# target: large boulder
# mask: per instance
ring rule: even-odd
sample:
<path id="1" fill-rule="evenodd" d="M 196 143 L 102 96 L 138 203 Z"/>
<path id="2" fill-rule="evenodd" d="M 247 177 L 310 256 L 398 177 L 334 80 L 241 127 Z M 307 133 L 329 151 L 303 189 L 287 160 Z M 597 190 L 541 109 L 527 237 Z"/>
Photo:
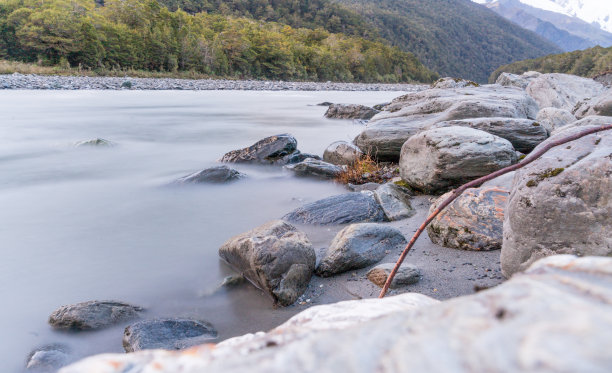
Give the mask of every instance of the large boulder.
<path id="1" fill-rule="evenodd" d="M 516 150 L 524 153 L 528 153 L 540 143 L 545 140 L 548 136 L 547 130 L 536 121 L 531 119 L 509 118 L 504 118 L 495 117 L 491 118 L 477 118 L 447 121 L 438 123 L 432 126 L 428 126 L 427 129 L 455 126 L 468 127 L 484 131 L 508 140 Z"/>
<path id="2" fill-rule="evenodd" d="M 390 284 L 389 288 L 394 289 L 417 283 L 420 279 L 421 274 L 419 269 L 415 265 L 403 263 L 399 268 Z M 384 263 L 376 266 L 367 272 L 366 276 L 371 282 L 382 288 L 386 282 L 394 267 L 395 267 L 395 263 Z"/>
<path id="3" fill-rule="evenodd" d="M 51 326 L 56 329 L 81 330 L 89 330 L 98 329 L 138 317 L 143 308 L 125 303 L 113 301 L 88 301 L 70 305 L 66 305 L 59 308 L 51 314 L 48 321 Z"/>
<path id="4" fill-rule="evenodd" d="M 508 277 L 527 268 L 535 261 L 543 257 L 558 254 L 573 254 L 581 256 L 595 255 L 612 256 L 612 140 L 612 132 L 607 131 L 587 136 L 550 150 L 545 155 L 517 171 L 514 184 L 505 213 L 503 241 L 501 256 L 502 273 Z M 568 129 L 544 142 L 541 146 L 558 139 L 578 132 L 586 127 Z"/>
<path id="5" fill-rule="evenodd" d="M 439 79 L 433 83 L 432 82 L 431 88 L 443 89 L 454 88 L 474 87 L 478 87 L 479 84 L 469 80 L 458 78 L 449 77 L 445 77 Z"/>
<path id="6" fill-rule="evenodd" d="M 319 160 L 309 158 L 297 164 L 286 166 L 284 166 L 288 169 L 292 171 L 299 176 L 311 176 L 321 178 L 331 179 L 335 179 L 343 173 L 345 169 L 343 167 Z"/>
<path id="7" fill-rule="evenodd" d="M 537 122 L 546 129 L 549 135 L 557 128 L 559 128 L 576 121 L 576 117 L 570 112 L 568 110 L 552 107 L 548 107 L 540 110 L 536 118 Z"/>
<path id="8" fill-rule="evenodd" d="M 209 342 L 217 338 L 217 332 L 211 324 L 205 321 L 186 319 L 160 319 L 156 320 L 148 320 L 140 321 L 125 328 L 123 339 L 123 346 L 126 352 L 132 352 L 149 349 L 179 350 Z"/>
<path id="9" fill-rule="evenodd" d="M 437 216 L 427 227 L 427 231 L 432 242 L 445 247 L 466 250 L 483 251 L 500 249 L 502 245 L 504 211 L 510 191 L 497 187 L 482 187 L 468 189 L 441 212 Z M 453 193 L 449 192 L 438 199 L 430 208 L 430 214 Z"/>
<path id="10" fill-rule="evenodd" d="M 592 79 L 584 78 L 578 76 L 565 74 L 554 73 L 550 74 L 543 74 L 530 82 L 525 91 L 535 99 L 540 109 L 548 107 L 555 107 L 571 111 L 577 103 L 584 99 L 600 95 L 604 91 L 604 87 L 601 83 L 597 82 Z"/>
<path id="11" fill-rule="evenodd" d="M 551 132 L 551 136 L 555 136 L 567 130 L 585 127 L 592 126 L 601 126 L 608 125 L 612 124 L 612 117 L 604 116 L 588 116 L 573 122 L 564 126 L 557 128 Z"/>
<path id="12" fill-rule="evenodd" d="M 324 116 L 328 118 L 339 119 L 359 119 L 368 120 L 378 113 L 379 111 L 370 107 L 362 105 L 352 104 L 331 104 Z"/>
<path id="13" fill-rule="evenodd" d="M 316 273 L 321 276 L 327 277 L 354 269 L 360 269 L 375 264 L 384 258 L 387 253 L 401 245 L 405 245 L 407 242 L 401 232 L 396 228 L 381 224 L 367 223 L 350 225 L 339 232 L 328 247 L 316 269 Z"/>
<path id="14" fill-rule="evenodd" d="M 491 289 L 440 303 L 421 294 L 409 293 L 382 299 L 365 299 L 309 308 L 268 333 L 251 334 L 231 339 L 216 345 L 205 345 L 184 352 L 144 351 L 131 354 L 107 354 L 89 358 L 63 369 L 60 373 L 119 372 L 141 373 L 154 371 L 159 373 L 234 372 L 286 372 L 288 367 L 297 372 L 336 372 L 340 370 L 353 373 L 379 372 L 490 372 L 503 373 L 526 372 L 608 372 L 611 364 L 609 342 L 612 331 L 612 258 L 557 256 L 537 262 L 528 272 Z"/>
<path id="15" fill-rule="evenodd" d="M 402 148 L 400 163 L 400 176 L 413 188 L 428 193 L 438 193 L 463 184 L 470 181 L 516 163 L 517 156 L 510 142 L 497 136 L 472 128 L 452 126 L 424 131 L 410 138 Z"/>
<path id="16" fill-rule="evenodd" d="M 542 74 L 534 71 L 530 71 L 522 74 L 523 75 L 518 75 L 504 72 L 499 75 L 495 83 L 504 86 L 519 87 L 517 88 L 525 89 L 531 80 L 536 78 Z"/>
<path id="17" fill-rule="evenodd" d="M 385 220 L 385 215 L 382 208 L 375 198 L 374 193 L 367 191 L 362 192 L 354 192 L 330 197 L 307 204 L 284 216 L 283 219 L 295 223 L 321 225 L 348 224 L 362 222 L 381 222 Z"/>
<path id="18" fill-rule="evenodd" d="M 349 165 L 353 164 L 358 160 L 364 155 L 362 151 L 356 146 L 347 142 L 343 141 L 337 141 L 328 146 L 324 152 L 323 157 L 323 161 L 337 165 Z"/>
<path id="19" fill-rule="evenodd" d="M 388 221 L 395 221 L 408 218 L 416 214 L 416 210 L 412 206 L 410 200 L 412 196 L 411 192 L 407 189 L 389 181 L 377 188 L 374 192 L 376 199 L 382 208 Z"/>
<path id="20" fill-rule="evenodd" d="M 593 115 L 602 116 L 608 116 L 612 117 L 612 89 L 607 89 L 604 93 L 599 96 L 593 98 L 589 98 L 585 99 L 577 104 L 573 111 L 576 117 L 580 119 L 589 116 Z"/>
<path id="21" fill-rule="evenodd" d="M 234 163 L 261 163 L 265 164 L 284 163 L 288 163 L 287 158 L 297 151 L 297 140 L 292 136 L 288 134 L 282 134 L 265 138 L 246 148 L 231 151 L 225 154 L 220 160 L 221 162 Z"/>
<path id="22" fill-rule="evenodd" d="M 234 237 L 223 244 L 219 250 L 219 256 L 241 273 L 250 281 L 272 297 L 275 303 L 284 306 L 292 305 L 306 289 L 315 266 L 316 258 L 314 250 L 306 235 L 287 222 L 277 220 L 265 224 L 252 230 Z"/>
<path id="23" fill-rule="evenodd" d="M 234 169 L 224 166 L 219 166 L 210 168 L 187 175 L 178 179 L 173 183 L 178 184 L 203 184 L 210 183 L 217 184 L 233 182 L 245 177 L 245 175 Z"/>

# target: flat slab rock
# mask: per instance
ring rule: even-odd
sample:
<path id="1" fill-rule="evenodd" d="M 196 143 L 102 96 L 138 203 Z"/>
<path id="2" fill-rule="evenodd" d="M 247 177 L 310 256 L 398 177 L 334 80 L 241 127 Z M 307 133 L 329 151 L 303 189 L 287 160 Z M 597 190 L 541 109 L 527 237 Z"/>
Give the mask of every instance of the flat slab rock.
<path id="1" fill-rule="evenodd" d="M 308 176 L 327 179 L 335 179 L 345 170 L 343 167 L 320 160 L 309 158 L 301 162 L 287 166 L 285 167 L 299 176 Z"/>
<path id="2" fill-rule="evenodd" d="M 150 349 L 179 350 L 208 342 L 217 338 L 217 332 L 211 324 L 205 321 L 185 319 L 160 319 L 158 320 L 147 320 L 141 321 L 127 327 L 124 332 L 123 341 L 123 346 L 126 352 L 132 352 Z"/>
<path id="3" fill-rule="evenodd" d="M 241 149 L 228 152 L 220 159 L 221 162 L 236 163 L 261 163 L 265 164 L 284 163 L 288 163 L 286 158 L 297 151 L 297 140 L 289 134 L 281 134 L 279 135 L 271 136 L 263 139 L 248 147 Z"/>
<path id="4" fill-rule="evenodd" d="M 160 373 L 241 372 L 286 372 L 289 365 L 295 372 L 337 372 L 339 367 L 345 372 L 360 373 L 381 372 L 496 372 L 500 373 L 531 372 L 551 373 L 564 372 L 608 372 L 611 362 L 608 343 L 612 332 L 612 258 L 592 257 L 555 256 L 535 263 L 526 273 L 516 276 L 496 287 L 471 295 L 440 302 L 419 294 L 410 293 L 382 299 L 365 299 L 309 308 L 268 333 L 251 334 L 231 339 L 214 346 L 205 345 L 184 352 L 144 351 L 131 354 L 108 354 L 91 357 L 63 369 L 60 373 L 119 372 L 141 373 L 155 371 Z"/>
<path id="5" fill-rule="evenodd" d="M 503 226 L 504 212 L 509 196 L 509 190 L 493 186 L 489 187 L 471 188 L 466 190 L 441 212 L 437 216 L 427 227 L 428 234 L 433 243 L 446 247 L 465 250 L 483 251 L 501 249 L 503 236 Z M 449 192 L 441 196 L 430 208 L 430 214 L 453 193 Z"/>
<path id="6" fill-rule="evenodd" d="M 211 183 L 216 184 L 227 183 L 239 180 L 247 176 L 234 169 L 224 166 L 219 166 L 210 168 L 187 175 L 176 180 L 173 184 L 200 184 Z"/>
<path id="7" fill-rule="evenodd" d="M 421 274 L 419 269 L 415 265 L 404 263 L 399 268 L 391 283 L 389 288 L 394 289 L 417 283 L 420 279 Z M 385 263 L 376 266 L 369 271 L 366 276 L 373 283 L 382 288 L 386 282 L 396 263 Z"/>
<path id="8" fill-rule="evenodd" d="M 339 232 L 332 241 L 330 245 L 325 252 L 316 269 L 316 273 L 320 276 L 327 277 L 354 269 L 360 269 L 375 264 L 384 258 L 391 250 L 395 249 L 400 245 L 405 245 L 407 242 L 402 233 L 396 228 L 382 224 L 366 223 L 350 225 Z"/>
<path id="9" fill-rule="evenodd" d="M 49 324 L 56 329 L 89 330 L 98 329 L 138 317 L 143 308 L 125 303 L 113 301 L 89 301 L 60 307 L 51 314 L 49 318 Z"/>
<path id="10" fill-rule="evenodd" d="M 293 223 L 324 225 L 331 225 L 346 224 L 362 222 L 381 222 L 385 220 L 385 215 L 382 208 L 375 198 L 373 192 L 365 191 L 350 193 L 329 197 L 303 206 L 284 216 L 283 219 Z"/>
<path id="11" fill-rule="evenodd" d="M 352 104 L 331 104 L 324 116 L 328 118 L 339 119 L 359 119 L 368 120 L 378 113 L 379 111 L 370 107 L 362 105 Z"/>

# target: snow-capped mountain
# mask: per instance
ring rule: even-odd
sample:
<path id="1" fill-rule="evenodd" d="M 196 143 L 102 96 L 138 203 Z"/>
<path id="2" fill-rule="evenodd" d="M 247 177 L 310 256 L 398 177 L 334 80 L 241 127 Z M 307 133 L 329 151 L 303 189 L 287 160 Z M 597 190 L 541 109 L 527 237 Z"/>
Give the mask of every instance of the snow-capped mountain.
<path id="1" fill-rule="evenodd" d="M 578 18 L 589 23 L 596 24 L 602 29 L 608 32 L 612 32 L 612 0 L 519 0 L 520 2 L 533 7 Z M 478 3 L 491 3 L 496 0 L 472 0 Z"/>

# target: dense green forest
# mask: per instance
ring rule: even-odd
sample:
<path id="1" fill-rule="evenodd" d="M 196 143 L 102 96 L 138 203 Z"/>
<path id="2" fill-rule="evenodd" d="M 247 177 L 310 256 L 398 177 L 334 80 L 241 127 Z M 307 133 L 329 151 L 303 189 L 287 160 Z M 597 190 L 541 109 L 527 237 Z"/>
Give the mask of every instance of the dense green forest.
<path id="1" fill-rule="evenodd" d="M 521 74 L 527 71 L 538 71 L 544 73 L 563 73 L 572 74 L 585 77 L 593 77 L 599 74 L 612 71 L 612 47 L 604 48 L 598 46 L 584 50 L 546 56 L 544 57 L 517 62 L 500 67 L 490 75 L 489 82 L 493 83 L 502 72 Z"/>
<path id="2" fill-rule="evenodd" d="M 213 76 L 295 80 L 374 81 L 392 82 L 403 81 L 418 81 L 427 82 L 437 78 L 436 74 L 424 67 L 415 56 L 379 42 L 358 37 L 332 33 L 323 29 L 296 28 L 273 22 L 265 22 L 225 15 L 201 13 L 190 14 L 182 10 L 171 11 L 154 0 L 106 0 L 101 7 L 91 0 L 0 0 L 0 58 L 50 65 L 68 65 L 91 69 L 138 69 L 156 71 L 195 71 Z"/>

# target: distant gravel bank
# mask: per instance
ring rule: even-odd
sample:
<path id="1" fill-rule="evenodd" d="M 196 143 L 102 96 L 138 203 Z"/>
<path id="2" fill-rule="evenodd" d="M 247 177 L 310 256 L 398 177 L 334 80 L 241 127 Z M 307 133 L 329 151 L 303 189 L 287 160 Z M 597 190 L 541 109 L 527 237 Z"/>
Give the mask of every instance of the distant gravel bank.
<path id="1" fill-rule="evenodd" d="M 12 74 L 0 75 L 0 89 L 38 89 L 61 90 L 125 90 L 129 89 L 134 90 L 256 90 L 279 91 L 287 90 L 296 91 L 417 91 L 429 86 L 421 84 L 381 84 L 318 82 L 298 82 L 239 80 L 214 80 L 210 79 L 202 80 L 159 78 L 102 77 L 57 76 L 26 75 L 16 73 Z"/>

